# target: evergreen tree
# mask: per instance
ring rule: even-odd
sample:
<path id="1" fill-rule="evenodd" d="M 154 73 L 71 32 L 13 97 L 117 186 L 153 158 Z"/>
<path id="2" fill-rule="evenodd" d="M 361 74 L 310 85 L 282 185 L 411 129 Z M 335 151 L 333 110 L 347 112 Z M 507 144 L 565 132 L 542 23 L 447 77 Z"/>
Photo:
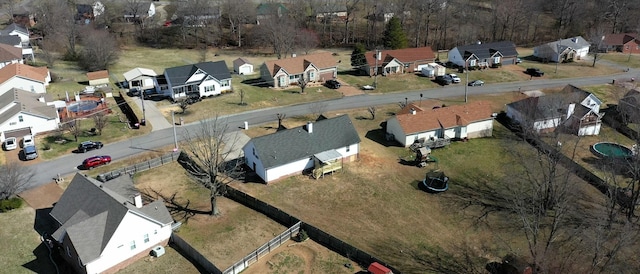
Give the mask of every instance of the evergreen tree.
<path id="1" fill-rule="evenodd" d="M 385 30 L 383 39 L 385 48 L 392 49 L 400 49 L 408 47 L 408 41 L 402 27 L 400 19 L 396 17 L 392 17 L 388 23 Z"/>
<path id="2" fill-rule="evenodd" d="M 366 49 L 364 45 L 360 43 L 359 43 L 357 44 L 356 44 L 353 51 L 351 55 L 351 66 L 355 68 L 359 68 L 362 66 L 366 65 L 366 58 L 365 53 L 366 55 Z"/>

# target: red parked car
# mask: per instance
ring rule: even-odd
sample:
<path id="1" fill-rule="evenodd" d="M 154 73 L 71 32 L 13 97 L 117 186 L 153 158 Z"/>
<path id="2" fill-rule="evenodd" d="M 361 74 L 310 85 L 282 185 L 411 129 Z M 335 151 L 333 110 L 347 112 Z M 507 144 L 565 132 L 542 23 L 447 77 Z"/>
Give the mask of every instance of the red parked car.
<path id="1" fill-rule="evenodd" d="M 85 169 L 91 169 L 98 166 L 106 164 L 108 164 L 111 162 L 111 158 L 112 157 L 104 155 L 106 156 L 96 156 L 90 157 L 84 160 L 82 164 L 82 168 Z"/>

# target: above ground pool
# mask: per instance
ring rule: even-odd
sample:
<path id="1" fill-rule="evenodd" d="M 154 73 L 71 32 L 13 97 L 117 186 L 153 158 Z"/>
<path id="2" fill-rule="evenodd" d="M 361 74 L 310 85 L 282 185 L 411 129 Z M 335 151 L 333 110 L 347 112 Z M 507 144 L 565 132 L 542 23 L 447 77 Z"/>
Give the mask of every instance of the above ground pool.
<path id="1" fill-rule="evenodd" d="M 603 158 L 628 158 L 633 156 L 633 151 L 625 146 L 616 143 L 608 142 L 600 142 L 595 144 L 591 148 L 592 152 L 597 156 Z"/>
<path id="2" fill-rule="evenodd" d="M 71 104 L 67 107 L 69 111 L 76 112 L 80 112 L 89 111 L 94 109 L 101 103 L 98 101 L 88 100 L 86 101 L 81 101 Z"/>

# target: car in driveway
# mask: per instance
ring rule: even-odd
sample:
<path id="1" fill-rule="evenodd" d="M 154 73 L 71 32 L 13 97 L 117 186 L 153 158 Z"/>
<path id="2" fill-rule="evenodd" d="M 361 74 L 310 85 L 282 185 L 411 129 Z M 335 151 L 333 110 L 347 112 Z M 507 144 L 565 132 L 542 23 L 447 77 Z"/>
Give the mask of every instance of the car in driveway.
<path id="1" fill-rule="evenodd" d="M 90 157 L 84 160 L 82 163 L 81 167 L 84 169 L 92 169 L 95 167 L 101 166 L 102 165 L 109 164 L 112 160 L 110 156 L 104 155 L 102 156 L 96 156 Z"/>
<path id="2" fill-rule="evenodd" d="M 470 82 L 469 81 L 468 86 L 483 86 L 484 84 L 485 83 L 481 80 L 474 80 Z"/>
<path id="3" fill-rule="evenodd" d="M 539 77 L 543 76 L 544 74 L 544 72 L 537 68 L 527 68 L 526 71 L 526 73 L 532 76 Z"/>
<path id="4" fill-rule="evenodd" d="M 81 153 L 84 153 L 88 151 L 96 149 L 100 149 L 103 147 L 103 143 L 101 142 L 95 141 L 83 141 L 85 142 L 81 142 L 78 146 L 77 151 Z"/>
<path id="5" fill-rule="evenodd" d="M 437 83 L 444 86 L 444 85 L 448 85 L 452 83 L 453 81 L 450 76 L 446 75 L 442 75 L 440 76 L 436 76 L 435 81 Z"/>
<path id="6" fill-rule="evenodd" d="M 336 80 L 332 79 L 325 81 L 325 86 L 332 89 L 336 89 L 340 88 L 341 84 Z"/>
<path id="7" fill-rule="evenodd" d="M 37 158 L 38 156 L 37 150 L 35 146 L 36 145 L 29 145 L 24 147 L 23 148 L 23 152 L 25 161 L 26 160 L 33 160 Z"/>
<path id="8" fill-rule="evenodd" d="M 461 79 L 455 74 L 448 74 L 448 75 L 451 79 L 452 83 L 460 83 L 461 81 Z"/>
<path id="9" fill-rule="evenodd" d="M 32 135 L 24 135 L 22 141 L 22 147 L 32 146 L 35 145 L 34 140 Z"/>
<path id="10" fill-rule="evenodd" d="M 4 150 L 8 151 L 17 149 L 18 145 L 17 140 L 17 138 L 13 137 L 8 137 L 10 138 L 6 138 L 3 144 Z"/>

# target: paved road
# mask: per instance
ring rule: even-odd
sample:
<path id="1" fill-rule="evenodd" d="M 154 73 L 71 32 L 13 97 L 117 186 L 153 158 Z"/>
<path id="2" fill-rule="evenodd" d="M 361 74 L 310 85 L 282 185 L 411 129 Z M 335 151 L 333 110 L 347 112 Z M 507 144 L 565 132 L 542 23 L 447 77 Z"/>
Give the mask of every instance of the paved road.
<path id="1" fill-rule="evenodd" d="M 310 113 L 320 103 L 325 111 L 332 111 L 381 105 L 400 102 L 405 100 L 416 101 L 420 99 L 420 94 L 423 94 L 423 99 L 433 98 L 438 99 L 463 96 L 465 92 L 465 85 L 452 85 L 434 89 L 410 91 L 390 94 L 367 94 L 355 96 L 350 96 L 318 103 L 310 103 L 258 110 L 219 117 L 230 125 L 232 130 L 240 130 L 246 120 L 250 127 L 277 120 L 276 113 L 284 113 L 291 117 Z M 77 171 L 76 165 L 80 164 L 83 159 L 93 154 L 107 153 L 115 159 L 121 159 L 148 151 L 155 151 L 159 148 L 169 146 L 174 143 L 174 127 L 153 131 L 148 135 L 106 145 L 103 149 L 83 154 L 71 154 L 33 166 L 36 172 L 34 180 L 29 184 L 29 188 L 34 187 L 50 182 L 58 173 L 64 176 Z M 564 79 L 537 79 L 524 81 L 495 84 L 478 87 L 468 87 L 467 95 L 489 94 L 514 91 L 519 90 L 523 91 L 557 87 L 562 87 L 569 83 L 578 86 L 585 86 L 611 83 L 613 79 L 633 78 L 640 79 L 640 70 L 633 70 L 626 72 L 622 71 L 618 74 L 606 76 Z M 198 121 L 187 125 L 175 127 L 176 135 L 179 142 L 185 130 L 190 128 L 192 129 L 198 127 Z"/>

